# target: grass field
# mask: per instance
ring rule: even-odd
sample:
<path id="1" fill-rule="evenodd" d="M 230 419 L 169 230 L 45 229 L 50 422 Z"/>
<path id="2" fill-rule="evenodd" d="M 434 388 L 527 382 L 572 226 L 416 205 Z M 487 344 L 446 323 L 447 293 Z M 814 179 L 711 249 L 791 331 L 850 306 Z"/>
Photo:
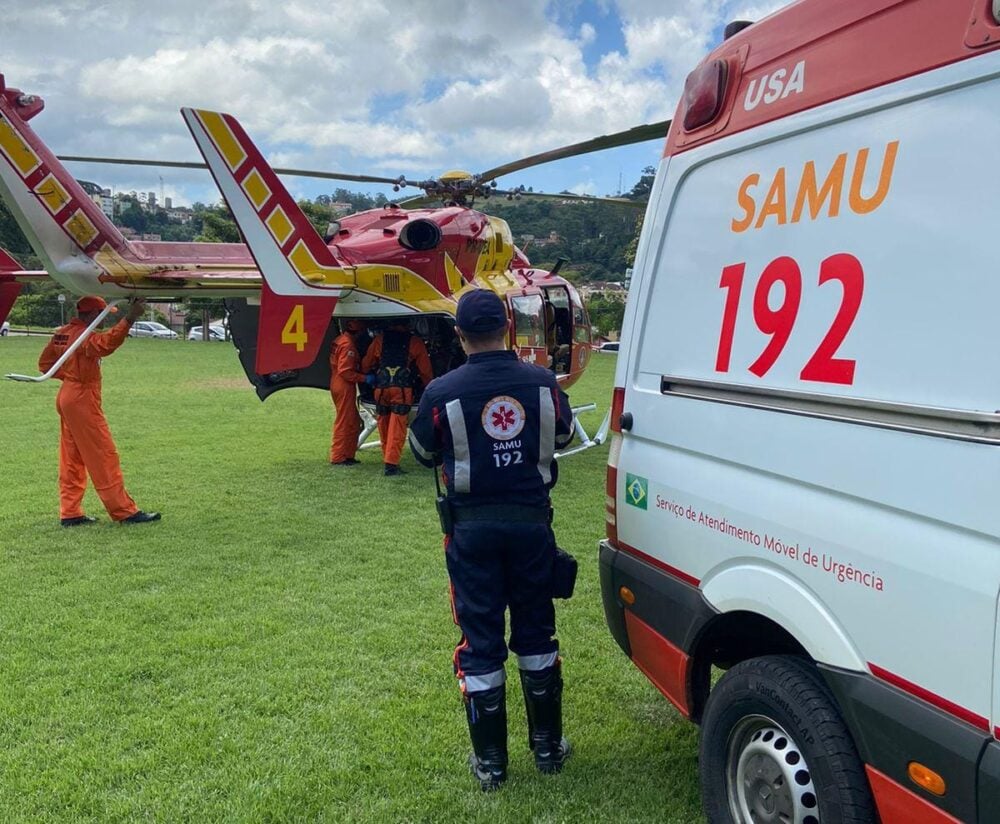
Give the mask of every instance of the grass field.
<path id="1" fill-rule="evenodd" d="M 604 447 L 565 460 L 555 494 L 557 536 L 582 564 L 576 596 L 556 608 L 565 675 L 564 724 L 576 752 L 560 777 L 537 775 L 529 756 L 515 663 L 508 662 L 512 778 L 501 792 L 487 796 L 476 790 L 464 762 L 470 747 L 450 658 L 459 633 L 452 623 L 431 476 L 406 455 L 401 479 L 383 479 L 378 452 L 364 451 L 359 468 L 331 468 L 327 462 L 332 407 L 325 393 L 294 389 L 260 404 L 243 377 L 231 345 L 133 339 L 105 363 L 105 408 L 122 457 L 127 486 L 141 507 L 164 512 L 162 523 L 130 528 L 111 524 L 91 490 L 86 505 L 102 521 L 94 527 L 66 531 L 58 526 L 56 382 L 36 386 L 0 381 L 0 821 L 652 821 L 685 824 L 701 821 L 696 772 L 697 733 L 623 656 L 604 625 L 595 546 L 603 531 Z M 614 357 L 601 355 L 571 394 L 576 402 L 597 401 L 600 409 L 585 420 L 593 432 L 609 401 Z M 0 372 L 33 372 L 43 338 L 0 339 Z"/>

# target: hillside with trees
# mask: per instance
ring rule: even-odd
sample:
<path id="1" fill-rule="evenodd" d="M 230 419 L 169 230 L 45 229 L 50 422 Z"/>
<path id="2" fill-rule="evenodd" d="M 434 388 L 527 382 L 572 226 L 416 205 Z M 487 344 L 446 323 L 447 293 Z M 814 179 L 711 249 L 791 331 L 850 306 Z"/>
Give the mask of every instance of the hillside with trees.
<path id="1" fill-rule="evenodd" d="M 560 271 L 574 282 L 623 281 L 626 267 L 632 264 L 643 208 L 602 203 L 561 200 L 555 195 L 545 198 L 526 197 L 510 201 L 500 197 L 476 201 L 475 208 L 508 221 L 515 242 L 538 268 L 551 269 L 561 256 L 570 262 Z M 115 224 L 140 236 L 156 236 L 165 241 L 240 242 L 240 234 L 225 204 L 195 204 L 186 212 L 187 222 L 176 221 L 176 215 L 161 208 L 148 209 L 136 198 L 124 195 L 117 204 Z M 340 188 L 311 200 L 298 203 L 320 233 L 349 206 L 351 212 L 381 207 L 389 202 L 383 194 L 373 196 Z M 27 286 L 10 314 L 11 323 L 50 326 L 60 322 L 60 310 L 56 297 L 62 288 L 54 284 Z M 14 255 L 26 268 L 42 268 L 6 206 L 0 201 L 0 245 Z M 591 312 L 595 326 L 603 335 L 620 328 L 622 302 L 597 296 L 592 299 Z M 648 196 L 655 170 L 647 166 L 638 181 L 623 197 L 642 203 Z M 199 324 L 203 308 L 217 316 L 222 312 L 219 302 L 192 299 L 190 316 Z"/>

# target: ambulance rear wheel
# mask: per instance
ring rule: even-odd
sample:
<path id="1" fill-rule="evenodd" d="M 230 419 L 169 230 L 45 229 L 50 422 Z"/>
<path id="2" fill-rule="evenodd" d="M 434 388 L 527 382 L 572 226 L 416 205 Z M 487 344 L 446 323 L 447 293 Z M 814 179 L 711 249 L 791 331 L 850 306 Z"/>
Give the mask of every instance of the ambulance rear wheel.
<path id="1" fill-rule="evenodd" d="M 831 695 L 813 665 L 791 656 L 771 656 L 747 660 L 731 668 L 711 691 L 703 718 L 699 758 L 704 810 L 710 824 L 873 824 L 876 820 L 868 782 L 857 750 Z"/>

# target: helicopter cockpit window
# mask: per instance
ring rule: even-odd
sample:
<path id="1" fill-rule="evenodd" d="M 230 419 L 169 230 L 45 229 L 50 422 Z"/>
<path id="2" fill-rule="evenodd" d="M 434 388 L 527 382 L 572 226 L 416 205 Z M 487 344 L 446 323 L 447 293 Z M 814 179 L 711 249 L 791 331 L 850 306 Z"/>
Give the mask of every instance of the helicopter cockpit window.
<path id="1" fill-rule="evenodd" d="M 511 304 L 513 309 L 516 344 L 519 347 L 526 347 L 545 348 L 545 339 L 543 319 L 543 301 L 540 295 L 528 295 L 511 298 Z"/>

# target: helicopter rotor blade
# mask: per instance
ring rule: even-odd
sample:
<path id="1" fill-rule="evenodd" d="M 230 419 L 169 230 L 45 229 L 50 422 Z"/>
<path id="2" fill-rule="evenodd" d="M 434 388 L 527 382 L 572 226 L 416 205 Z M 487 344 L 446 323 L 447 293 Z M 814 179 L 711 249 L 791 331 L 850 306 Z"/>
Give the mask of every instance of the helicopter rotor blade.
<path id="1" fill-rule="evenodd" d="M 402 200 L 394 201 L 394 205 L 407 209 L 414 209 L 428 207 L 438 207 L 442 205 L 443 197 L 439 195 L 432 196 L 424 195 L 420 195 Z"/>
<path id="2" fill-rule="evenodd" d="M 551 150 L 502 165 L 486 171 L 479 175 L 479 179 L 485 181 L 548 162 L 606 149 L 657 139 L 665 139 L 672 120 L 658 122 L 635 127 L 614 134 L 601 136 L 557 149 Z"/>
<path id="3" fill-rule="evenodd" d="M 207 169 L 207 164 L 194 162 L 137 159 L 62 155 L 58 158 L 65 162 L 81 162 L 116 165 L 148 166 L 170 168 Z M 387 184 L 397 186 L 414 185 L 398 178 L 387 178 L 375 176 L 322 171 L 285 168 L 274 168 L 275 172 L 279 174 L 356 182 Z"/>
<path id="4" fill-rule="evenodd" d="M 600 203 L 641 208 L 645 209 L 647 200 L 635 200 L 619 197 L 606 197 L 574 194 L 570 193 L 550 193 L 523 191 L 515 194 L 521 197 L 546 200 L 574 201 Z"/>

